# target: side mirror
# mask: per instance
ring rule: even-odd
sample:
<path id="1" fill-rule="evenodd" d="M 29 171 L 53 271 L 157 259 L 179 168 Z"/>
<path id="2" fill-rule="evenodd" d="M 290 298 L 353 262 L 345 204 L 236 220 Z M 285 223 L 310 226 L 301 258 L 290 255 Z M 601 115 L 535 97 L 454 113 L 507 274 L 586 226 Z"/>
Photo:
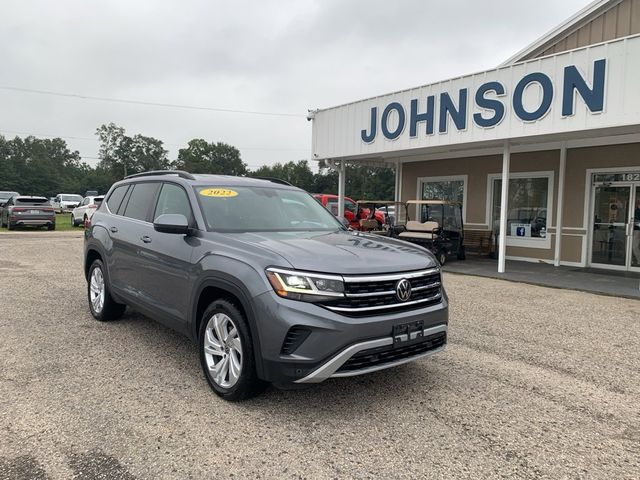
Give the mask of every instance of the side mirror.
<path id="1" fill-rule="evenodd" d="M 162 233 L 179 234 L 188 234 L 189 230 L 189 226 L 187 218 L 181 214 L 164 214 L 157 217 L 154 221 L 153 225 L 155 230 Z"/>

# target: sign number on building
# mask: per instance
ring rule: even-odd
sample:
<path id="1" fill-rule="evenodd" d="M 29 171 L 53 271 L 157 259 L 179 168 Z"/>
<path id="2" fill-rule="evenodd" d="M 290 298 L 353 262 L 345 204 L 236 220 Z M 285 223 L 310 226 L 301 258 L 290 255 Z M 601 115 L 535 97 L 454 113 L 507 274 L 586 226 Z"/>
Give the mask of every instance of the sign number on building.
<path id="1" fill-rule="evenodd" d="M 624 181 L 640 181 L 640 173 L 626 173 L 624 174 L 623 175 Z"/>

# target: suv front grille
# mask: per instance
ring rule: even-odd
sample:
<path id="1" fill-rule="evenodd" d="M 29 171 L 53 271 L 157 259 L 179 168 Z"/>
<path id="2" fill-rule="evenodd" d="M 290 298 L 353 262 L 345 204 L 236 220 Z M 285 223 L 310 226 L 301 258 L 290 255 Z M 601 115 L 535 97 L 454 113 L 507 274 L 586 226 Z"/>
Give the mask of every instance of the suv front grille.
<path id="1" fill-rule="evenodd" d="M 336 373 L 345 372 L 351 372 L 377 366 L 395 362 L 423 354 L 441 347 L 446 344 L 446 332 L 440 332 L 435 334 L 428 336 L 418 343 L 413 343 L 405 346 L 397 347 L 390 345 L 361 351 L 353 356 L 338 369 Z"/>
<path id="2" fill-rule="evenodd" d="M 345 297 L 325 302 L 322 305 L 331 310 L 348 316 L 362 316 L 379 315 L 421 308 L 439 303 L 442 299 L 440 270 L 436 268 L 426 270 L 394 274 L 382 275 L 344 277 L 345 281 Z M 400 301 L 396 294 L 396 283 L 402 279 L 407 279 L 411 284 L 412 295 L 407 301 Z"/>

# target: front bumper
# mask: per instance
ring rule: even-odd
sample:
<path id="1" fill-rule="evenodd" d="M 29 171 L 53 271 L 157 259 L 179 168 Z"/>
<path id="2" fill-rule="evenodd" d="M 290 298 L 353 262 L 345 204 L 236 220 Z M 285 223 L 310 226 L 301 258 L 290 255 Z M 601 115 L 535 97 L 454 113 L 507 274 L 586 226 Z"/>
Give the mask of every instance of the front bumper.
<path id="1" fill-rule="evenodd" d="M 333 377 L 345 377 L 365 374 L 403 364 L 440 352 L 445 348 L 448 325 L 439 325 L 423 330 L 424 343 L 428 345 L 416 351 L 420 353 L 411 354 L 411 352 L 399 354 L 395 360 L 391 354 L 388 360 L 375 361 L 363 362 L 360 368 L 351 369 L 340 371 L 342 367 L 359 353 L 369 351 L 373 352 L 377 350 L 383 349 L 381 353 L 372 353 L 373 356 L 381 357 L 382 352 L 394 352 L 391 348 L 382 349 L 394 345 L 394 337 L 386 337 L 357 343 L 344 349 L 306 376 L 296 381 L 295 383 L 318 383 Z M 417 340 L 417 333 L 409 334 L 400 335 L 402 342 Z M 420 343 L 413 343 L 412 346 L 420 346 Z"/>
<path id="2" fill-rule="evenodd" d="M 262 362 L 261 377 L 265 380 L 277 383 L 318 383 L 328 378 L 363 374 L 406 363 L 442 350 L 445 344 L 448 321 L 448 301 L 443 289 L 442 301 L 438 304 L 407 311 L 361 317 L 350 317 L 334 312 L 315 304 L 280 298 L 273 292 L 266 292 L 254 298 L 256 311 L 261 313 L 256 320 Z M 422 349 L 401 357 L 394 354 L 393 326 L 412 322 L 422 322 L 425 339 L 434 334 L 444 334 L 444 342 L 431 349 Z M 356 355 L 365 353 L 373 349 L 390 349 L 380 357 L 390 361 L 377 361 L 363 367 L 346 370 L 342 367 Z M 283 354 L 283 347 L 287 334 L 292 327 L 303 327 L 311 333 L 291 354 Z"/>

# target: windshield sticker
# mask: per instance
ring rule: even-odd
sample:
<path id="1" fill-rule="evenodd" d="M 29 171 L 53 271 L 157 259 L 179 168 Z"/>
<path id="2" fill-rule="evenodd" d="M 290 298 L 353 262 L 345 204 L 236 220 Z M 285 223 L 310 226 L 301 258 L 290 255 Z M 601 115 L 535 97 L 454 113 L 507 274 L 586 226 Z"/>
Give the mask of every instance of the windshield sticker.
<path id="1" fill-rule="evenodd" d="M 234 197 L 238 195 L 238 192 L 233 190 L 220 188 L 208 188 L 200 191 L 199 194 L 203 196 L 210 197 Z"/>

